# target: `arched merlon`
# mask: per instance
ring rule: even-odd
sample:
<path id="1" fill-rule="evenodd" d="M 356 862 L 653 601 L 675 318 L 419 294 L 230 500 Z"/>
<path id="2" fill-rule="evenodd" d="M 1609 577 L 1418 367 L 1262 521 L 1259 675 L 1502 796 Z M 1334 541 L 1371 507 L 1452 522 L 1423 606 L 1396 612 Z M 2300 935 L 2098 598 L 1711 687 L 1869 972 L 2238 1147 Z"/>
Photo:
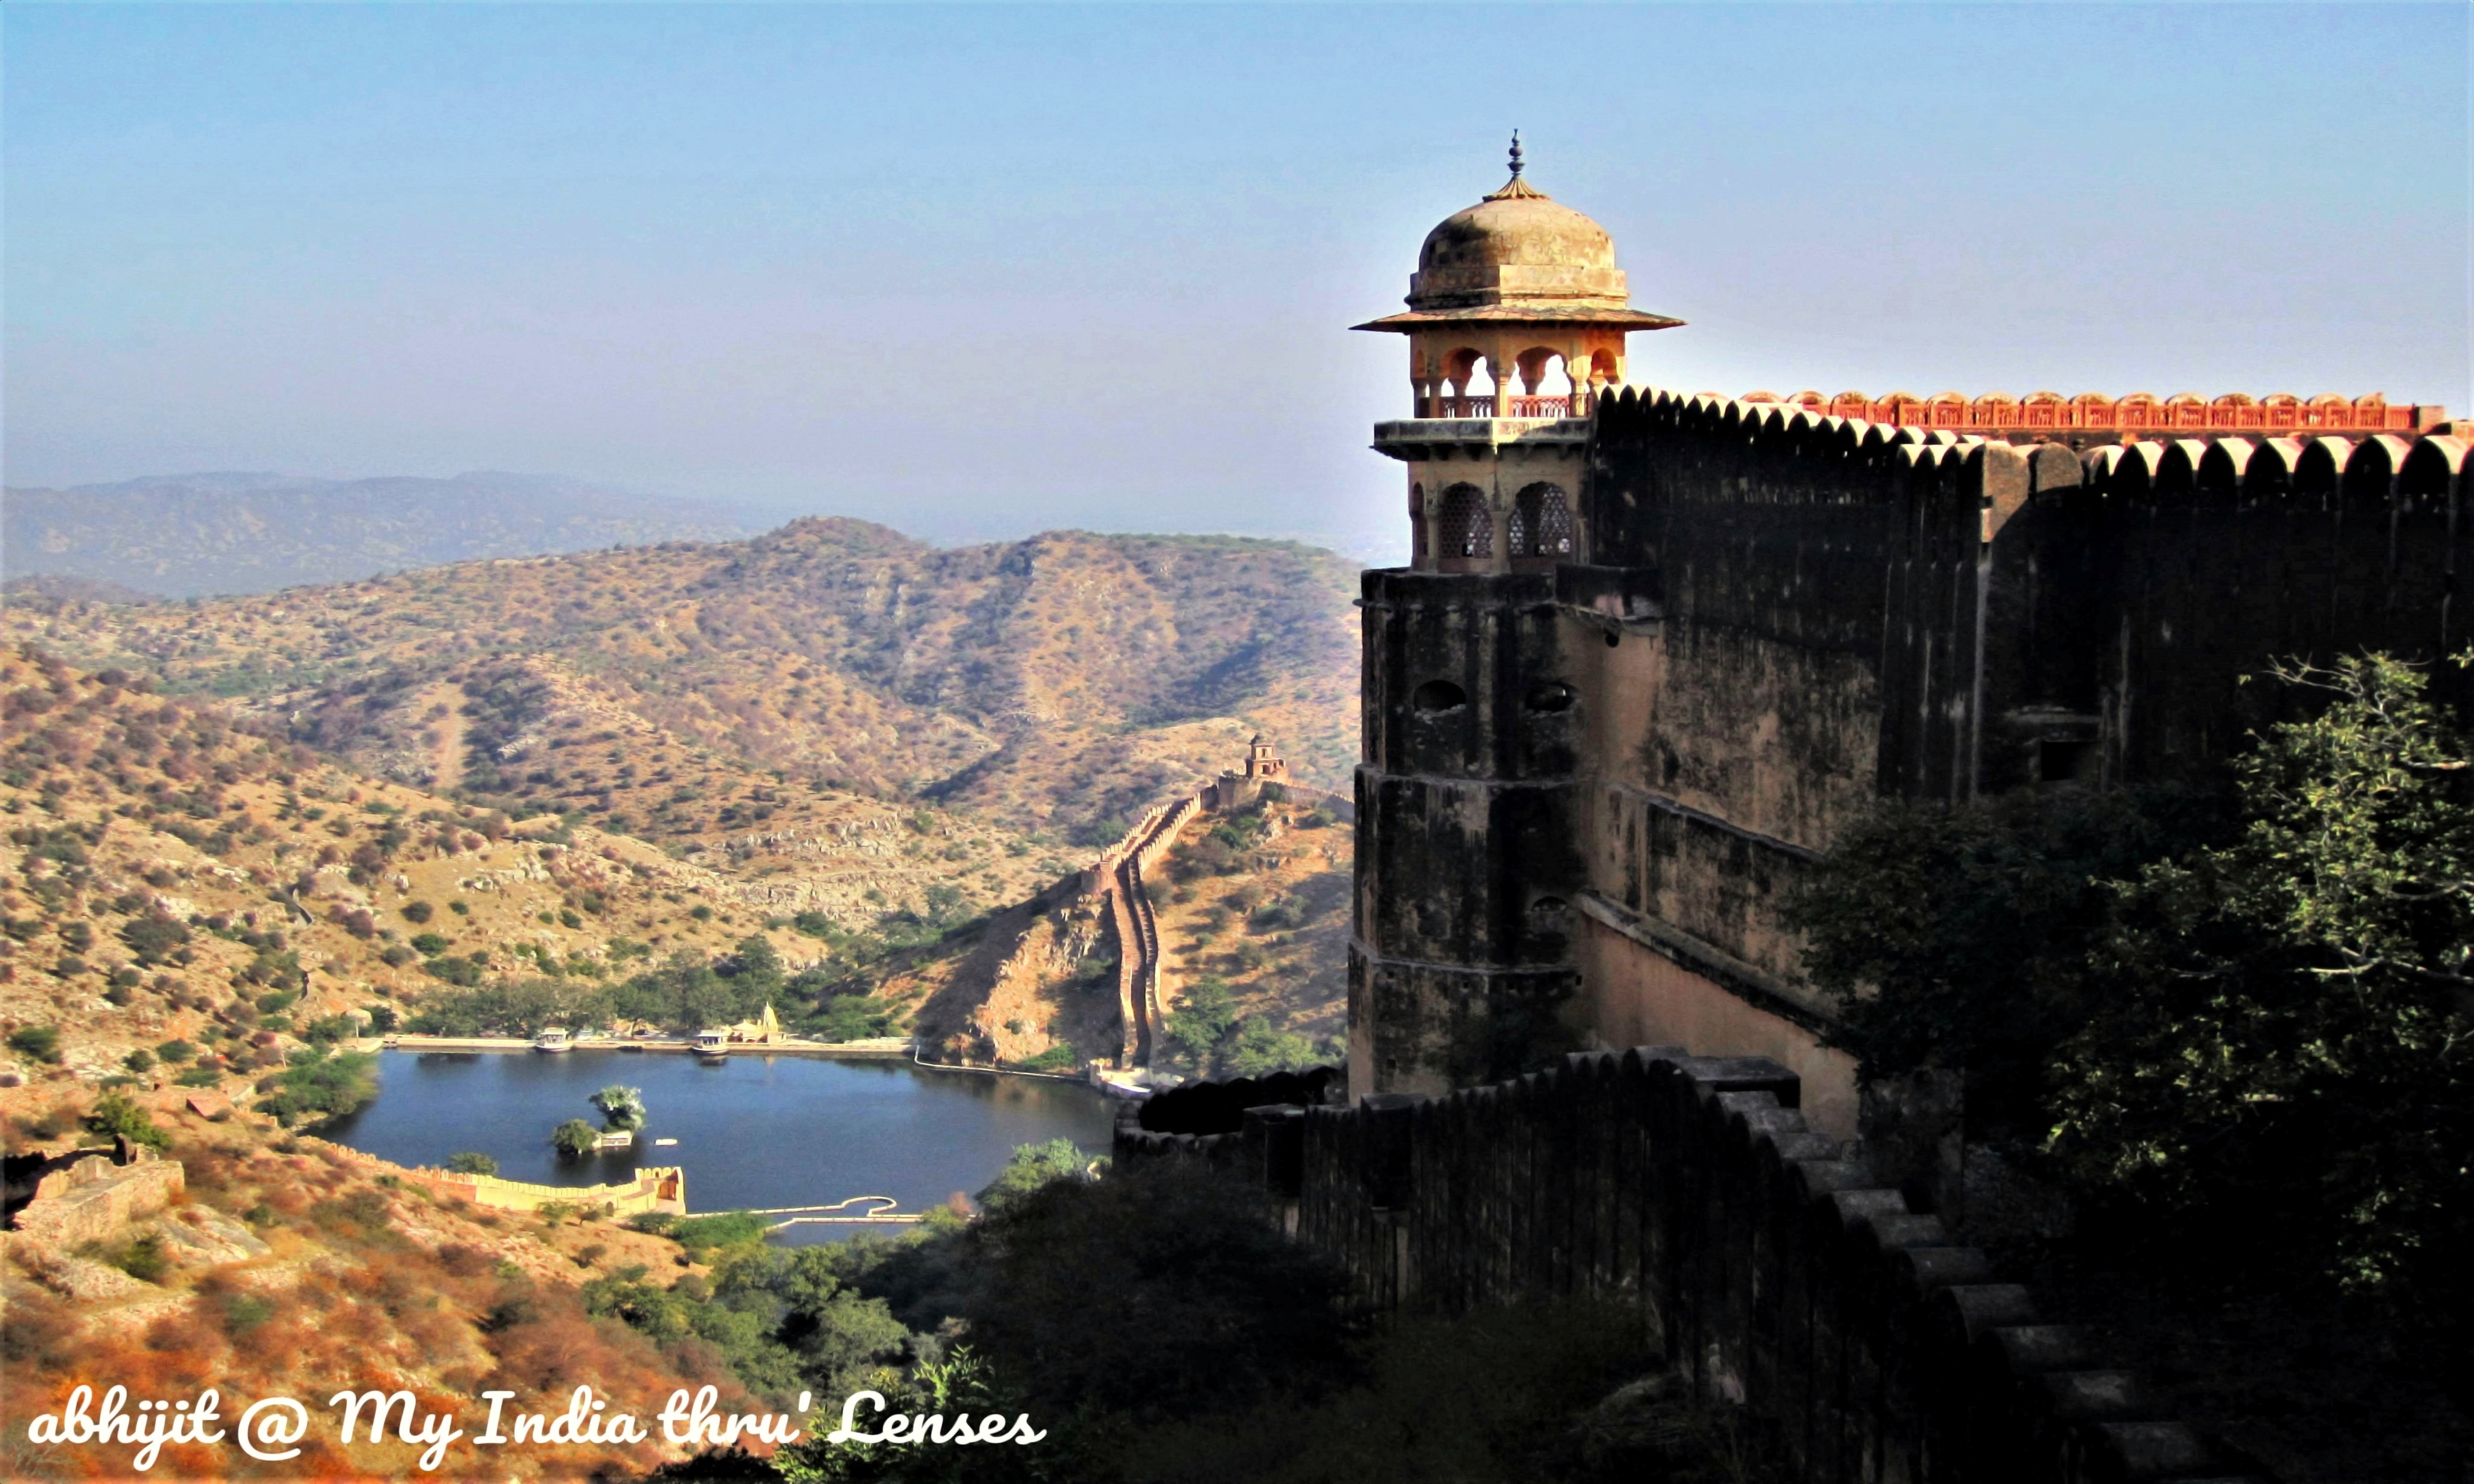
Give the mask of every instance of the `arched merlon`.
<path id="1" fill-rule="evenodd" d="M 2474 521 L 2461 511 L 2469 441 L 2450 422 L 2416 432 L 2264 437 L 2204 429 L 2085 449 L 1841 418 L 1807 408 L 1633 388 L 1604 398 L 1592 425 L 1582 504 L 1595 562 L 1660 570 L 1669 628 L 1750 634 L 1801 650 L 1847 653 L 1880 688 L 1877 782 L 1889 793 L 1954 798 L 2061 776 L 2068 726 L 2084 730 L 2095 750 L 2072 754 L 2070 776 L 2115 779 L 2174 773 L 2236 749 L 2281 710 L 2271 688 L 2239 683 L 2275 659 L 2380 648 L 2426 661 L 2467 646 L 2464 605 L 2450 600 Z M 2463 671 L 2438 669 L 2434 686 L 2462 702 Z"/>
<path id="2" fill-rule="evenodd" d="M 1756 463 L 1766 477 L 1755 497 L 1764 503 L 1878 503 L 1938 491 L 1905 491 L 1897 476 L 1920 464 L 1964 472 L 2012 447 L 2040 461 L 2034 490 L 2052 493 L 2065 487 L 2055 456 L 2069 456 L 2080 467 L 2078 485 L 2134 504 L 2306 502 L 2320 509 L 2335 501 L 2384 508 L 2408 491 L 2426 501 L 2453 496 L 2462 479 L 2469 441 L 2449 421 L 2420 431 L 2330 432 L 2297 429 L 2282 434 L 2205 428 L 2158 429 L 2076 452 L 2062 443 L 1839 417 L 1790 404 L 1744 401 L 1637 387 L 1601 397 L 1592 421 L 1591 461 L 1605 447 L 1654 439 L 1685 446 L 1679 461 L 1686 467 Z"/>

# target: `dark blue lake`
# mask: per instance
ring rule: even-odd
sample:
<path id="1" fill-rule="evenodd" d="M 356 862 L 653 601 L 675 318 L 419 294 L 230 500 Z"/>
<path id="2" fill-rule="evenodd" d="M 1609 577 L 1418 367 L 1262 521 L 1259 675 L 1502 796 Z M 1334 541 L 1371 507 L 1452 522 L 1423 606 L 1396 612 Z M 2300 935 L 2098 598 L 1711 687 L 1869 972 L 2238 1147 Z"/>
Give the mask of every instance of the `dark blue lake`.
<path id="1" fill-rule="evenodd" d="M 1101 1092 L 1078 1084 L 971 1072 L 922 1070 L 906 1062 L 845 1062 L 738 1052 L 716 1065 L 679 1053 L 577 1050 L 562 1054 L 384 1052 L 379 1098 L 361 1113 L 320 1131 L 322 1137 L 405 1165 L 441 1165 L 450 1154 L 473 1149 L 495 1157 L 505 1179 L 547 1185 L 586 1185 L 629 1180 L 638 1164 L 682 1166 L 691 1212 L 816 1205 L 870 1194 L 893 1196 L 905 1211 L 920 1210 L 957 1191 L 975 1192 L 997 1175 L 1014 1146 L 1064 1137 L 1098 1156 L 1108 1149 L 1110 1110 Z M 642 1089 L 649 1118 L 634 1151 L 565 1161 L 551 1149 L 550 1131 L 571 1116 L 599 1121 L 587 1097 L 612 1082 Z M 886 1227 L 801 1226 L 776 1240 L 828 1241 Z"/>

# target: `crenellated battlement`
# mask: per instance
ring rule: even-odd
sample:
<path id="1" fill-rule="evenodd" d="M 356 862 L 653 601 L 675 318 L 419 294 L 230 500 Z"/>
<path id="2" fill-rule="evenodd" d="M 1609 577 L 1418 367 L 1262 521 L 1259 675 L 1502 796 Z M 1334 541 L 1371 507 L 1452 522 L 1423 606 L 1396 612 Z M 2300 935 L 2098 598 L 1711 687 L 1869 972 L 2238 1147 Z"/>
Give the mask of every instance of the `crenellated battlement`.
<path id="1" fill-rule="evenodd" d="M 2439 513 L 2455 498 L 2474 438 L 2462 423 L 2435 419 L 2407 434 L 2354 429 L 2264 436 L 2222 427 L 2176 429 L 2157 438 L 2135 437 L 2125 424 L 2105 430 L 2119 437 L 2082 446 L 2018 428 L 1969 431 L 1925 423 L 1872 420 L 1772 397 L 1731 398 L 1653 388 L 1628 388 L 1601 399 L 1592 426 L 1593 473 L 1612 448 L 1664 434 L 1724 442 L 1756 457 L 1762 478 L 1743 465 L 1710 482 L 1669 479 L 1660 492 L 1678 498 L 1723 498 L 1752 503 L 1858 503 L 1904 496 L 1905 480 L 1865 480 L 1864 474 L 1909 476 L 1920 470 L 1984 472 L 1987 447 L 1998 468 L 2024 458 L 2029 489 L 2040 494 L 2075 485 L 2118 500 L 2209 505 L 2280 504 L 2318 510 L 2377 508 Z M 2387 412 L 2418 418 L 2445 412 L 2437 407 L 2394 407 Z M 2354 403 L 2359 418 L 2376 415 L 2375 397 Z M 1712 453 L 1684 462 L 1710 468 Z"/>
<path id="2" fill-rule="evenodd" d="M 2093 431 L 2117 432 L 2416 432 L 2448 421 L 2445 406 L 2392 403 L 2376 392 L 2354 399 L 2331 394 L 2306 398 L 2287 393 L 2259 397 L 2238 393 L 2208 398 L 2187 393 L 2162 398 L 2145 392 L 2115 398 L 2093 393 L 2068 396 L 2043 390 L 2019 398 L 2000 392 L 1974 397 L 1951 391 L 1924 397 L 1899 391 L 1878 397 L 1859 392 L 1843 392 L 1832 397 L 1808 390 L 1784 395 L 1758 390 L 1735 399 L 1748 404 L 1778 405 L 1868 422 L 2007 435 Z M 1703 393 L 1697 395 L 1724 402 L 1722 394 Z"/>

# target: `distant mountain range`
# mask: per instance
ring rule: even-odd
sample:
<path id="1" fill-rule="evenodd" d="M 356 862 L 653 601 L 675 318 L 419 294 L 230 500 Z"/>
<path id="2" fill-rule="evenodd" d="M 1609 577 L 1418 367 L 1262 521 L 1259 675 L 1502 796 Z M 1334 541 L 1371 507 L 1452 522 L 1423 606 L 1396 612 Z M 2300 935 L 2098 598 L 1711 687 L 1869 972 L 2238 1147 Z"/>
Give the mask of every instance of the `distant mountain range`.
<path id="1" fill-rule="evenodd" d="M 779 814 L 780 800 L 747 798 L 705 776 L 716 768 L 767 775 L 767 795 L 788 779 L 980 811 L 1019 830 L 1109 828 L 1240 758 L 1253 730 L 1269 731 L 1304 782 L 1346 789 L 1357 755 L 1357 563 L 1310 546 L 1225 537 L 1049 533 L 1019 541 L 937 549 L 880 524 L 812 516 L 747 539 L 656 544 L 449 564 L 269 594 L 120 606 L 106 591 L 16 592 L 0 613 L 0 642 L 32 642 L 75 665 L 154 676 L 171 690 L 228 696 L 294 736 L 376 774 L 496 802 L 580 809 L 648 838 L 716 845 Z"/>
<path id="2" fill-rule="evenodd" d="M 482 558 L 536 556 L 678 539 L 731 540 L 779 522 L 734 507 L 638 494 L 555 477 L 479 471 L 446 478 L 388 477 L 335 481 L 257 472 L 158 476 L 64 489 L 10 489 L 0 493 L 0 578 L 68 596 L 84 583 L 168 597 L 266 592 L 299 585 L 346 581 Z"/>

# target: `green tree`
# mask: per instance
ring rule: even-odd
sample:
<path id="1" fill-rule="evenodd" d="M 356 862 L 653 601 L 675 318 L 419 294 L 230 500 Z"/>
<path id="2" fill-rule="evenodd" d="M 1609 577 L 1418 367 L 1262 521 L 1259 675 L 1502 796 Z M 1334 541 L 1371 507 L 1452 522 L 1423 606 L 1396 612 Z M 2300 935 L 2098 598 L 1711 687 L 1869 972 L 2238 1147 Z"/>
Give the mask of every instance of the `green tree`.
<path id="1" fill-rule="evenodd" d="M 87 1129 L 97 1134 L 124 1137 L 133 1143 L 145 1144 L 160 1150 L 170 1147 L 170 1137 L 154 1123 L 149 1113 L 119 1091 L 109 1091 L 99 1099 L 85 1120 Z"/>
<path id="2" fill-rule="evenodd" d="M 613 1130 L 633 1131 L 643 1128 L 647 1115 L 641 1089 L 614 1084 L 600 1089 L 591 1096 L 590 1102 L 602 1113 L 606 1127 Z"/>
<path id="3" fill-rule="evenodd" d="M 1298 1070 L 1320 1065 L 1321 1059 L 1315 1042 L 1300 1033 L 1276 1030 L 1266 1017 L 1249 1017 L 1237 1022 L 1234 1041 L 1225 1059 L 1226 1072 L 1236 1077 L 1260 1077 L 1285 1070 Z"/>
<path id="4" fill-rule="evenodd" d="M 552 1133 L 551 1141 L 558 1153 L 565 1157 L 575 1158 L 590 1154 L 596 1148 L 599 1132 L 585 1120 L 578 1118 L 564 1121 Z"/>
<path id="5" fill-rule="evenodd" d="M 60 1059 L 58 1050 L 60 1034 L 55 1026 L 27 1026 L 11 1033 L 6 1043 L 11 1049 L 38 1062 L 57 1063 Z"/>
<path id="6" fill-rule="evenodd" d="M 1232 991 L 1224 979 L 1207 975 L 1197 979 L 1180 994 L 1178 1007 L 1167 1014 L 1165 1027 L 1170 1037 L 1200 1065 L 1208 1066 L 1223 1037 L 1236 1024 L 1237 1017 Z"/>
<path id="7" fill-rule="evenodd" d="M 499 1168 L 498 1161 L 485 1152 L 465 1151 L 449 1155 L 444 1166 L 449 1172 L 482 1175 L 496 1175 Z"/>
<path id="8" fill-rule="evenodd" d="M 847 994 L 831 997 L 810 1022 L 808 1031 L 822 1041 L 840 1041 L 864 1040 L 888 1035 L 893 1015 L 884 1002 L 869 994 Z"/>
<path id="9" fill-rule="evenodd" d="M 1838 1000 L 1840 1022 L 1830 1039 L 1856 1056 L 1867 1082 L 1895 1078 L 1932 1065 L 1964 1074 L 1969 1123 L 1975 1134 L 2040 1141 L 2050 1125 L 2049 1072 L 2056 1047 L 2084 1022 L 2097 993 L 2088 956 L 2108 929 L 2114 898 L 2108 883 L 2225 829 L 2226 809 L 2219 791 L 2179 786 L 2098 793 L 2076 788 L 2019 792 L 1964 807 L 1886 802 L 1846 831 L 1788 901 L 1788 920 L 1806 935 L 1805 971 Z"/>
<path id="10" fill-rule="evenodd" d="M 960 889 L 949 882 L 938 882 L 931 885 L 924 891 L 928 922 L 938 927 L 953 925 L 966 916 L 967 899 Z"/>
<path id="11" fill-rule="evenodd" d="M 291 1053 L 286 1070 L 277 1075 L 275 1090 L 258 1104 L 259 1111 L 273 1115 L 286 1128 L 303 1119 L 317 1122 L 343 1116 L 366 1107 L 377 1094 L 376 1057 L 361 1053 L 330 1054 L 326 1046 L 312 1046 Z"/>
<path id="12" fill-rule="evenodd" d="M 2429 700 L 2422 672 L 2377 655 L 2276 672 L 2281 682 L 2332 702 L 2312 721 L 2282 725 L 2236 765 L 2245 826 L 2234 842 L 2148 867 L 2122 890 L 2115 928 L 2097 957 L 2108 989 L 2061 1050 L 2054 1146 L 2085 1177 L 2224 1234 L 2277 1232 L 2277 1247 L 2351 1287 L 2474 1323 L 2474 1289 L 2462 1259 L 2474 1242 L 2474 760 L 2464 736 Z"/>
<path id="13" fill-rule="evenodd" d="M 724 967 L 740 995 L 768 997 L 780 992 L 784 979 L 783 965 L 778 952 L 767 939 L 761 935 L 748 935 L 740 942 Z"/>
<path id="14" fill-rule="evenodd" d="M 979 1204 L 988 1213 L 1001 1210 L 1027 1195 L 1059 1180 L 1084 1180 L 1091 1158 L 1070 1139 L 1059 1137 L 1040 1143 L 1016 1146 L 998 1177 L 978 1193 Z"/>

